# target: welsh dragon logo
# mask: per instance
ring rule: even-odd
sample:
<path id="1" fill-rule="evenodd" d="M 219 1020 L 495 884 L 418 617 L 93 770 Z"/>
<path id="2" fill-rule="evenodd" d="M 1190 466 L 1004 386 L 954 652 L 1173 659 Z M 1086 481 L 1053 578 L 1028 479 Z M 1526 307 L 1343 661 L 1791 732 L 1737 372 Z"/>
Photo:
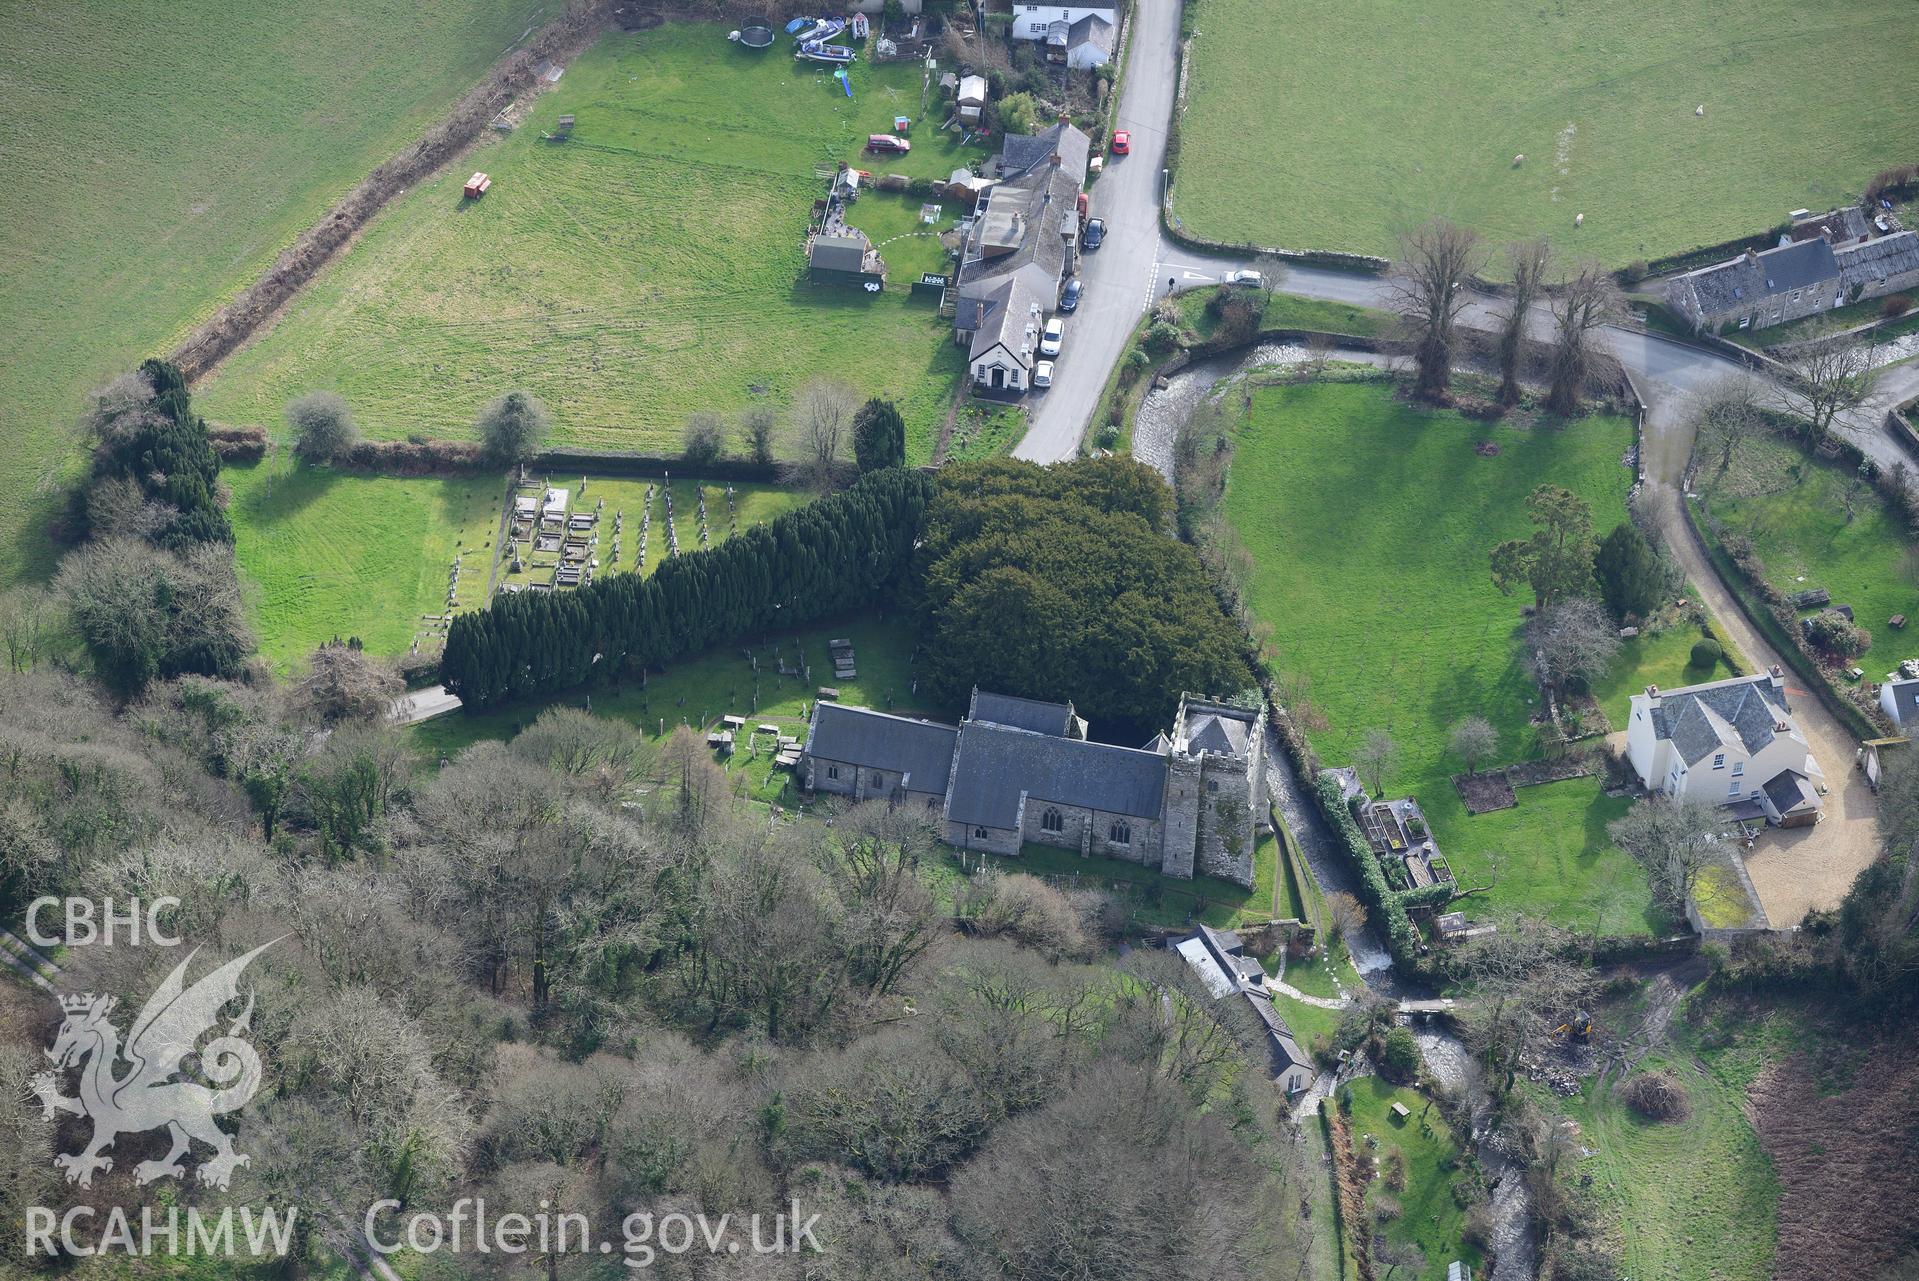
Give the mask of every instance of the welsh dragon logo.
<path id="1" fill-rule="evenodd" d="M 201 1182 L 225 1190 L 235 1168 L 248 1162 L 213 1118 L 245 1106 L 260 1086 L 263 1065 L 247 1040 L 253 1006 L 251 993 L 244 1010 L 223 1033 L 195 1050 L 202 1036 L 213 1029 L 224 1007 L 239 998 L 238 981 L 242 972 L 271 942 L 217 968 L 187 988 L 184 976 L 197 948 L 173 970 L 141 1009 L 124 1046 L 109 1016 L 118 1003 L 113 997 L 89 995 L 61 997 L 64 1019 L 47 1054 L 57 1069 L 37 1074 L 30 1083 L 49 1120 L 60 1110 L 93 1120 L 92 1140 L 78 1153 L 55 1156 L 68 1181 L 89 1188 L 95 1171 L 111 1171 L 114 1161 L 103 1154 L 120 1134 L 135 1134 L 165 1127 L 172 1144 L 164 1159 L 140 1161 L 134 1172 L 141 1186 L 167 1176 L 185 1177 L 184 1159 L 195 1139 L 215 1150 L 197 1171 Z M 79 1065 L 79 1093 L 73 1098 L 59 1094 L 60 1075 Z M 184 1079 L 188 1056 L 197 1055 L 199 1080 Z"/>

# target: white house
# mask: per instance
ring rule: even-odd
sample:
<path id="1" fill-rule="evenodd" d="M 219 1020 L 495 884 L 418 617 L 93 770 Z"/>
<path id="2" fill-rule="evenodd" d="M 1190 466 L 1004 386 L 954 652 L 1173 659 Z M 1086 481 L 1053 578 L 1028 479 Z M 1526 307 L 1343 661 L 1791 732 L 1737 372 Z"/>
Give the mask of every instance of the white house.
<path id="1" fill-rule="evenodd" d="M 1787 827 L 1817 822 L 1821 807 L 1818 789 L 1824 777 L 1791 713 L 1780 669 L 1666 691 L 1652 685 L 1631 699 L 1627 737 L 1627 757 L 1647 790 L 1730 807 L 1738 818 L 1760 818 Z"/>
<path id="2" fill-rule="evenodd" d="M 1014 39 L 1045 41 L 1056 22 L 1070 27 L 1084 18 L 1095 16 L 1116 27 L 1119 19 L 1117 0 L 1101 3 L 1042 4 L 1020 3 L 1016 1 L 1013 5 L 1013 18 L 1010 34 Z"/>

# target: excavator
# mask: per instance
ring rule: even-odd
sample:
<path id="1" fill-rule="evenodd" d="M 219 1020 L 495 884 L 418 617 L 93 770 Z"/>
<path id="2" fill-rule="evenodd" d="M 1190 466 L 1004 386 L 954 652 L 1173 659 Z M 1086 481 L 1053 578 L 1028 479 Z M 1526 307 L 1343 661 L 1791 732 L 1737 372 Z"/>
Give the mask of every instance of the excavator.
<path id="1" fill-rule="evenodd" d="M 1569 1040 L 1583 1043 L 1590 1040 L 1593 1030 L 1593 1022 L 1589 1014 L 1583 1010 L 1576 1010 L 1561 1024 L 1553 1029 L 1551 1035 L 1554 1040 Z"/>

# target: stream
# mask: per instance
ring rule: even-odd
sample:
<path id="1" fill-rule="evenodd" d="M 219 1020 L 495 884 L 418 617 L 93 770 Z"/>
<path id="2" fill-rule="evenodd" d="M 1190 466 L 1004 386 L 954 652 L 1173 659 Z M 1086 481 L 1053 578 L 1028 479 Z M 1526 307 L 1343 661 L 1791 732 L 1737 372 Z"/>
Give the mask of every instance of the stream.
<path id="1" fill-rule="evenodd" d="M 1201 400 L 1260 366 L 1297 364 L 1308 357 L 1303 344 L 1270 342 L 1238 356 L 1223 356 L 1194 364 L 1170 378 L 1166 387 L 1148 393 L 1134 419 L 1133 440 L 1134 455 L 1171 478 L 1173 444 L 1179 425 Z M 1266 779 L 1271 796 L 1323 891 L 1358 895 L 1357 878 L 1342 858 L 1307 788 L 1270 728 L 1266 729 Z M 1536 1245 L 1529 1230 L 1530 1200 L 1519 1170 L 1491 1148 L 1479 1147 L 1476 1157 L 1492 1189 L 1493 1251 L 1497 1260 L 1489 1281 L 1535 1281 L 1538 1265 Z M 1412 1028 L 1429 1072 L 1445 1091 L 1468 1099 L 1476 1133 L 1491 1108 L 1491 1099 L 1475 1060 L 1458 1036 L 1429 1022 Z M 1374 994 L 1396 1000 L 1431 995 L 1400 980 L 1376 928 L 1369 922 L 1346 937 L 1347 948 L 1362 979 Z M 1333 359 L 1376 364 L 1383 358 L 1374 353 L 1340 349 Z M 1332 1087 L 1324 1075 L 1309 1092 L 1309 1101 Z"/>

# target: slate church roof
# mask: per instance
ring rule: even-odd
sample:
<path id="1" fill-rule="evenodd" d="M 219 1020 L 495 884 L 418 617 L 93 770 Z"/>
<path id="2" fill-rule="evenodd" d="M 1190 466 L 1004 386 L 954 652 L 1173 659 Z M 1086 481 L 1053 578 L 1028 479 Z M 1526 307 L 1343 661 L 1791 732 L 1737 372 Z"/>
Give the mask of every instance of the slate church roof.
<path id="1" fill-rule="evenodd" d="M 1062 737 L 1070 736 L 1075 718 L 1071 703 L 1053 703 L 982 691 L 974 687 L 967 718 Z"/>
<path id="2" fill-rule="evenodd" d="M 1165 758 L 1147 752 L 969 720 L 961 726 L 946 815 L 950 821 L 1003 829 L 1017 828 L 1021 793 L 1027 793 L 1030 803 L 1055 802 L 1128 816 L 1155 819 L 1161 814 L 1167 769 Z"/>
<path id="3" fill-rule="evenodd" d="M 864 708 L 821 701 L 815 705 L 806 751 L 815 758 L 901 773 L 907 776 L 909 790 L 934 793 L 945 792 L 959 731 L 953 726 L 888 714 Z"/>

